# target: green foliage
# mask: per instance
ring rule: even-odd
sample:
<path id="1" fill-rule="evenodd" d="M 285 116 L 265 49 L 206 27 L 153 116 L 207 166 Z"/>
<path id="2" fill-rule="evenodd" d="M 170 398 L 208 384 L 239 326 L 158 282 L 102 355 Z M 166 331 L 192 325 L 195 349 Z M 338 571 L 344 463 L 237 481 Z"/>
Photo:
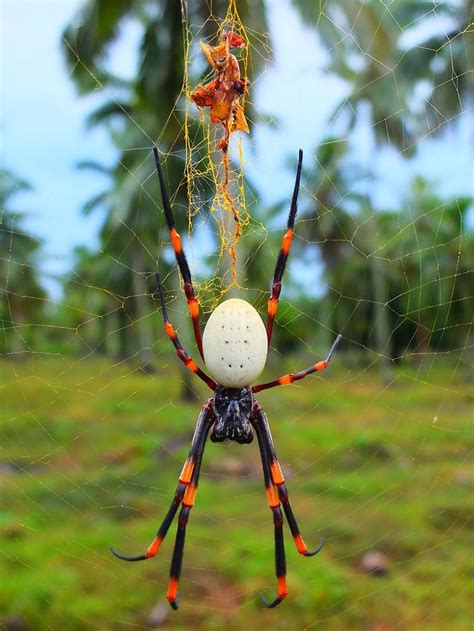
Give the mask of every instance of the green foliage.
<path id="1" fill-rule="evenodd" d="M 306 25 L 314 28 L 323 45 L 330 53 L 329 68 L 350 84 L 350 95 L 334 109 L 338 114 L 343 107 L 347 116 L 350 130 L 357 123 L 361 103 L 370 104 L 370 121 L 367 134 L 374 133 L 380 143 L 396 144 L 407 156 L 415 151 L 418 137 L 426 133 L 437 133 L 462 110 L 462 104 L 473 94 L 470 81 L 474 64 L 474 44 L 471 36 L 472 28 L 473 1 L 457 2 L 450 0 L 435 5 L 436 21 L 449 27 L 422 30 L 419 25 L 433 17 L 432 9 L 422 2 L 394 2 L 389 5 L 377 1 L 353 2 L 342 0 L 308 2 L 304 0 L 291 0 Z M 428 90 L 425 107 L 421 107 L 414 96 L 421 85 Z M 418 34 L 410 45 L 404 41 L 403 37 L 418 30 Z"/>
<path id="2" fill-rule="evenodd" d="M 315 321 L 328 341 L 340 330 L 356 349 L 374 349 L 372 359 L 380 358 L 388 380 L 391 358 L 465 346 L 472 300 L 472 262 L 467 254 L 472 237 L 464 228 L 468 201 L 438 199 L 432 185 L 414 180 L 412 196 L 397 213 L 374 209 L 369 194 L 360 194 L 357 183 L 374 175 L 351 154 L 351 134 L 356 122 L 364 119 L 361 108 L 368 105 L 367 132 L 375 138 L 374 163 L 378 148 L 387 143 L 397 146 L 405 157 L 416 150 L 416 139 L 427 130 L 421 124 L 414 93 L 429 80 L 432 94 L 426 99 L 449 119 L 460 110 L 469 67 L 471 50 L 466 41 L 467 12 L 449 1 L 436 8 L 439 15 L 451 21 L 452 32 L 434 36 L 429 45 L 405 44 L 402 36 L 428 17 L 418 3 L 393 5 L 389 9 L 382 3 L 312 3 L 292 1 L 307 25 L 314 27 L 329 55 L 328 69 L 349 83 L 350 93 L 335 109 L 346 113 L 345 139 L 330 137 L 323 139 L 316 153 L 316 167 L 307 168 L 303 180 L 312 197 L 302 196 L 297 232 L 304 240 L 295 242 L 292 256 L 302 258 L 307 242 L 316 244 L 324 268 L 325 296 L 309 305 L 302 285 L 292 294 L 292 304 L 280 309 L 275 341 L 284 352 L 316 337 Z M 148 294 L 147 275 L 156 268 L 160 244 L 168 239 L 165 222 L 157 220 L 159 194 L 148 147 L 159 133 L 159 146 L 166 158 L 165 169 L 175 208 L 187 207 L 187 193 L 183 170 L 183 108 L 179 105 L 185 67 L 181 2 L 120 2 L 115 7 L 98 0 L 86 4 L 64 34 L 64 52 L 78 90 L 89 92 L 106 87 L 112 96 L 89 115 L 88 125 L 106 125 L 121 155 L 112 168 L 91 162 L 81 165 L 109 175 L 109 187 L 85 205 L 85 212 L 106 211 L 98 253 L 79 252 L 74 276 L 66 285 L 65 307 L 60 311 L 85 339 L 85 353 L 95 350 L 124 357 L 138 354 L 141 365 L 151 367 L 150 341 L 154 338 L 153 306 Z M 274 216 L 284 216 L 287 203 L 271 209 L 251 204 L 253 228 L 243 235 L 238 254 L 245 263 L 243 286 L 249 290 L 248 297 L 264 310 L 264 288 L 279 248 L 280 234 L 267 228 Z M 126 81 L 108 73 L 108 50 L 120 37 L 120 26 L 129 21 L 138 24 L 137 77 Z M 213 37 L 217 24 L 207 19 L 210 8 L 206 1 L 185 5 L 193 48 L 199 37 Z M 264 4 L 239 2 L 240 15 L 256 32 L 267 30 Z M 249 73 L 258 73 L 260 41 L 252 39 Z M 192 130 L 198 161 L 206 147 L 200 126 Z M 175 321 L 182 333 L 189 326 L 178 308 Z M 213 2 L 211 9 L 215 15 L 224 15 L 226 2 Z M 170 269 L 166 258 L 160 255 L 161 276 L 167 279 Z M 181 233 L 188 227 L 186 213 L 176 212 Z M 248 188 L 248 199 L 259 200 L 258 192 Z M 443 95 L 448 89 L 456 96 L 457 102 Z M 205 25 L 195 37 L 195 24 Z M 210 183 L 201 182 L 203 193 Z M 430 124 L 430 115 L 421 117 Z"/>
<path id="3" fill-rule="evenodd" d="M 42 244 L 40 240 L 27 233 L 23 227 L 24 213 L 11 207 L 12 200 L 20 193 L 30 190 L 30 185 L 9 171 L 1 169 L 0 174 L 0 354 L 9 353 L 13 357 L 19 358 L 23 352 L 30 348 L 35 334 L 35 325 L 41 324 L 46 293 L 40 283 L 37 266 L 38 258 Z"/>
<path id="4" fill-rule="evenodd" d="M 159 135 L 158 146 L 166 159 L 165 170 L 173 204 L 178 208 L 187 206 L 187 188 L 184 181 L 184 108 L 176 107 L 182 92 L 185 67 L 183 37 L 183 10 L 189 11 L 189 24 L 207 23 L 200 36 L 214 36 L 218 24 L 207 20 L 209 8 L 208 2 L 193 3 L 188 7 L 179 2 L 121 2 L 115 5 L 96 0 L 84 6 L 64 33 L 63 48 L 73 79 L 80 92 L 87 93 L 108 88 L 113 98 L 102 103 L 88 118 L 88 126 L 106 125 L 120 153 L 117 163 L 111 168 L 89 161 L 80 166 L 109 174 L 109 187 L 85 205 L 85 213 L 100 209 L 106 213 L 100 236 L 101 248 L 96 254 L 78 250 L 77 265 L 72 278 L 65 286 L 65 305 L 61 312 L 71 318 L 74 310 L 78 326 L 93 323 L 87 336 L 96 335 L 96 340 L 87 340 L 85 350 L 101 349 L 107 351 L 118 344 L 121 357 L 136 356 L 144 369 L 153 370 L 153 354 L 149 346 L 156 335 L 151 327 L 154 308 L 148 294 L 148 276 L 158 268 L 157 254 L 163 241 L 170 239 L 165 224 L 159 212 L 157 178 L 149 178 L 154 169 L 150 150 Z M 141 35 L 137 51 L 137 76 L 129 82 L 109 73 L 107 52 L 111 44 L 120 39 L 120 27 L 128 21 L 135 23 Z M 264 4 L 260 1 L 238 3 L 242 18 L 251 20 L 254 28 L 266 29 Z M 176 212 L 177 229 L 184 233 L 188 226 L 187 213 Z M 202 126 L 196 125 L 190 130 L 197 145 L 203 140 Z M 169 266 L 161 256 L 160 269 L 163 279 L 168 276 Z M 215 2 L 213 9 L 224 15 L 227 2 Z M 189 323 L 180 315 L 175 323 L 183 332 Z M 83 293 L 87 303 L 81 312 L 75 309 Z M 104 344 L 104 327 L 106 336 L 118 338 L 118 343 Z M 260 61 L 257 54 L 250 73 L 257 71 Z M 207 147 L 202 142 L 197 158 Z M 209 189 L 209 183 L 204 183 L 203 190 Z"/>

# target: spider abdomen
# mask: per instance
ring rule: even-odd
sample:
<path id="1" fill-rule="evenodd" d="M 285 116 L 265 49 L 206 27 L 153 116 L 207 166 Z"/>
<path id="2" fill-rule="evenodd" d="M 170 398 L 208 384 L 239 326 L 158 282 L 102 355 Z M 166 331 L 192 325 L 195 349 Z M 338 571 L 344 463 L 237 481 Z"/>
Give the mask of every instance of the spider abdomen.
<path id="1" fill-rule="evenodd" d="M 210 316 L 203 333 L 203 344 L 204 360 L 210 374 L 219 384 L 231 388 L 239 388 L 247 386 L 259 376 L 265 365 L 268 347 L 265 327 L 261 318 L 252 305 L 242 299 L 229 299 L 220 304 Z"/>

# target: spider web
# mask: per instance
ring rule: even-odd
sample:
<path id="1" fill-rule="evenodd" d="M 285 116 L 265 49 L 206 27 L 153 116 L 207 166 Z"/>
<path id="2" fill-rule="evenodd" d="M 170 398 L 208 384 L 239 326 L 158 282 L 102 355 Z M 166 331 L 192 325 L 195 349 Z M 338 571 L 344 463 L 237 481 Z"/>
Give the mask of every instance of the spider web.
<path id="1" fill-rule="evenodd" d="M 150 135 L 135 114 L 124 111 L 133 142 L 106 154 L 119 163 L 117 206 L 78 220 L 81 204 L 98 202 L 103 178 L 73 171 L 68 182 L 75 201 L 65 193 L 62 215 L 48 214 L 47 205 L 64 186 L 57 180 L 51 189 L 51 164 L 40 159 L 49 141 L 58 137 L 59 112 L 42 128 L 31 114 L 31 101 L 45 99 L 22 81 L 6 83 L 29 106 L 20 125 L 7 105 L 5 166 L 32 180 L 38 190 L 30 192 L 18 181 L 0 214 L 0 350 L 1 478 L 0 619 L 6 629 L 255 628 L 269 620 L 276 629 L 471 629 L 469 551 L 472 544 L 472 406 L 473 212 L 469 207 L 473 100 L 461 90 L 456 54 L 472 55 L 468 28 L 438 50 L 425 77 L 405 86 L 400 68 L 412 49 L 421 56 L 432 47 L 432 34 L 450 34 L 461 3 L 427 3 L 405 27 L 395 21 L 396 3 L 385 3 L 342 79 L 331 62 L 355 39 L 365 4 L 346 14 L 342 3 L 267 3 L 268 33 L 239 23 L 249 44 L 239 61 L 253 75 L 247 105 L 252 134 L 231 141 L 231 192 L 243 222 L 234 280 L 228 254 L 233 239 L 220 189 L 222 170 L 214 148 L 219 135 L 185 98 L 204 65 L 198 44 L 214 24 L 238 23 L 237 4 L 231 1 L 226 17 L 212 12 L 202 24 L 184 19 L 182 37 L 185 62 L 183 89 L 163 128 Z M 260 607 L 256 595 L 274 593 L 273 533 L 256 446 L 208 445 L 196 501 L 189 523 L 180 590 L 184 598 L 176 615 L 164 599 L 176 525 L 172 526 L 157 558 L 142 564 L 121 564 L 107 552 L 109 543 L 127 555 L 145 551 L 169 506 L 199 411 L 209 393 L 180 370 L 152 300 L 154 270 L 162 270 L 169 313 L 187 350 L 198 359 L 160 205 L 151 152 L 153 143 L 163 146 L 164 168 L 205 320 L 223 295 L 245 297 L 264 317 L 271 278 L 284 231 L 300 145 L 305 153 L 298 221 L 265 375 L 269 379 L 321 360 L 338 332 L 345 338 L 324 376 L 261 393 L 300 528 L 310 547 L 324 535 L 327 545 L 315 560 L 298 557 L 286 532 L 289 597 L 274 613 Z M 141 26 L 130 20 L 108 54 L 112 71 L 133 77 L 134 67 L 127 58 L 139 39 Z M 103 84 L 79 106 L 70 108 L 79 121 L 105 100 L 122 106 L 120 93 Z M 401 55 L 392 67 L 377 37 L 389 20 Z M 17 130 L 42 139 L 29 164 L 12 147 L 27 144 Z M 28 230 L 43 240 L 39 257 L 16 245 Z M 452 116 L 430 98 L 433 86 L 459 105 Z M 132 216 L 125 216 L 120 205 L 130 184 L 138 191 Z M 368 93 L 379 81 L 383 88 L 370 107 L 350 89 L 359 76 L 358 94 Z M 395 126 L 404 103 L 420 114 L 401 131 Z M 98 152 L 112 140 L 101 127 L 88 136 Z M 40 39 L 20 37 L 26 67 Z M 58 36 L 78 9 L 72 2 L 58 23 Z M 52 6 L 39 2 L 30 19 L 42 20 Z M 97 157 L 79 136 L 81 158 Z M 88 251 L 66 252 L 60 239 L 72 246 L 87 244 Z M 340 34 L 329 47 L 325 32 L 334 27 Z M 7 2 L 3 21 L 18 16 Z M 66 214 L 77 228 L 59 229 Z M 110 224 L 106 240 L 97 236 L 106 221 Z M 18 49 L 5 47 L 7 66 Z M 31 273 L 38 273 L 40 288 L 31 283 Z M 58 88 L 46 77 L 48 95 Z M 376 118 L 382 101 L 388 116 Z M 377 75 L 362 74 L 371 63 Z M 184 134 L 184 151 L 175 147 Z M 175 161 L 183 166 L 177 179 Z"/>

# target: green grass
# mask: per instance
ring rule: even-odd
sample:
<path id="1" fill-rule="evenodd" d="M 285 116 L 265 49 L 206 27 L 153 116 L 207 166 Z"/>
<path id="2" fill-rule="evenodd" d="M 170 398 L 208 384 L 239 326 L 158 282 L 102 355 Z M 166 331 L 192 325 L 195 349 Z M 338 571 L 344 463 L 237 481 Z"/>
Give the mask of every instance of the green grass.
<path id="1" fill-rule="evenodd" d="M 138 565 L 116 561 L 107 549 L 110 543 L 127 555 L 145 551 L 171 500 L 200 407 L 208 393 L 197 383 L 202 402 L 191 405 L 179 403 L 179 373 L 170 362 L 171 372 L 145 377 L 128 364 L 114 366 L 103 361 L 32 358 L 20 364 L 0 363 L 0 624 L 22 623 L 27 630 L 157 628 L 148 618 L 155 605 L 167 615 L 160 629 L 257 629 L 266 624 L 274 629 L 359 630 L 461 630 L 473 628 L 469 602 L 472 583 L 473 471 L 468 459 L 473 448 L 471 387 L 453 365 L 434 365 L 426 372 L 400 367 L 391 386 L 382 385 L 374 371 L 342 372 L 342 359 L 322 378 L 308 378 L 304 384 L 261 393 L 296 514 L 307 543 L 313 547 L 323 534 L 327 542 L 320 555 L 310 560 L 299 556 L 287 536 L 288 598 L 277 610 L 264 610 L 256 595 L 263 591 L 270 598 L 274 592 L 273 527 L 264 492 L 257 445 L 208 444 L 199 491 L 188 530 L 181 587 L 182 599 L 179 612 L 168 611 L 165 595 L 174 534 L 174 525 L 156 559 Z M 377 577 L 360 572 L 359 559 L 369 551 L 381 551 L 388 559 L 388 576 Z"/>

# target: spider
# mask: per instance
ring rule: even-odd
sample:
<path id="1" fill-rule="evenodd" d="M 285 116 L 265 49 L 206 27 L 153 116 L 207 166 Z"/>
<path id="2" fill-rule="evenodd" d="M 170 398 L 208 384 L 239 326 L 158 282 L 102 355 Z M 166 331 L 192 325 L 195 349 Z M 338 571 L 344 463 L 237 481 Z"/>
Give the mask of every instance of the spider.
<path id="1" fill-rule="evenodd" d="M 156 274 L 158 297 L 164 322 L 164 329 L 184 365 L 207 384 L 214 393 L 202 409 L 196 425 L 190 450 L 180 475 L 177 489 L 168 511 L 152 542 L 145 553 L 137 556 L 124 556 L 111 547 L 112 553 L 120 559 L 133 562 L 149 559 L 157 554 L 180 506 L 176 538 L 171 563 L 167 597 L 172 609 L 178 609 L 178 585 L 181 573 L 187 523 L 195 500 L 204 449 L 208 434 L 212 442 L 221 442 L 227 439 L 242 444 L 251 443 L 255 434 L 258 441 L 269 508 L 273 514 L 277 587 L 277 596 L 269 602 L 262 594 L 261 599 L 268 608 L 276 607 L 287 596 L 285 552 L 283 530 L 283 509 L 298 552 L 307 558 L 316 555 L 323 547 L 323 538 L 315 550 L 310 551 L 304 542 L 290 504 L 284 476 L 277 458 L 268 422 L 264 411 L 254 396 L 257 392 L 300 380 L 313 373 L 325 370 L 342 335 L 337 336 L 324 360 L 320 361 L 301 371 L 284 375 L 275 380 L 257 385 L 250 385 L 263 370 L 272 333 L 284 273 L 292 241 L 301 173 L 303 154 L 300 149 L 295 183 L 287 225 L 276 264 L 269 302 L 266 328 L 255 308 L 242 299 L 228 299 L 221 303 L 209 317 L 202 336 L 199 321 L 199 306 L 195 294 L 188 264 L 176 226 L 156 146 L 153 151 L 159 178 L 164 211 L 177 263 L 182 277 L 198 350 L 211 376 L 207 375 L 185 351 L 168 316 L 159 275 Z"/>

